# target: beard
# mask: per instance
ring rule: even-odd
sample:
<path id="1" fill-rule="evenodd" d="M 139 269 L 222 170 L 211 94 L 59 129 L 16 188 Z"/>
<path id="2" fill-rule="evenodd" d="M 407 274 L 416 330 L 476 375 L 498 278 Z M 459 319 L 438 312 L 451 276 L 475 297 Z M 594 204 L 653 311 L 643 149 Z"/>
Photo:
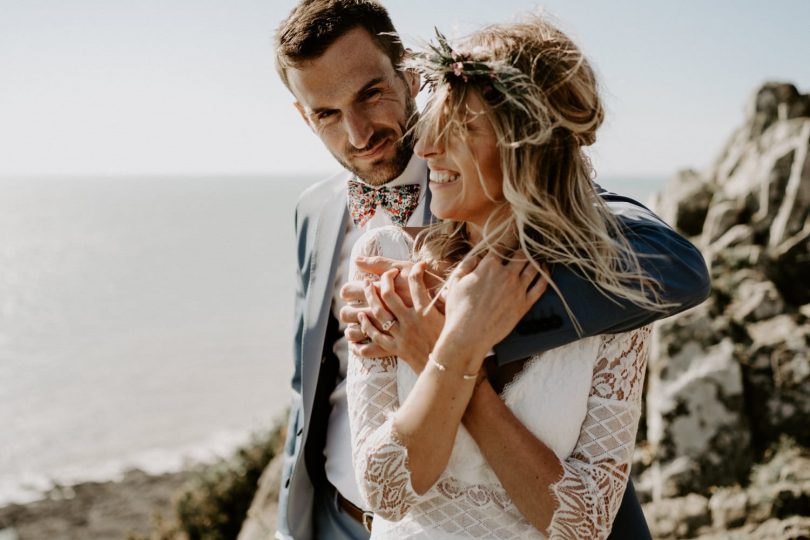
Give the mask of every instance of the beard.
<path id="1" fill-rule="evenodd" d="M 341 155 L 332 154 L 343 167 L 368 184 L 374 186 L 382 185 L 400 176 L 404 171 L 412 157 L 415 143 L 414 126 L 417 119 L 415 100 L 407 98 L 405 108 L 405 122 L 399 124 L 400 137 L 393 129 L 386 129 L 373 133 L 366 147 L 360 149 L 350 148 Z M 381 159 L 362 168 L 352 163 L 351 156 L 364 153 L 386 139 L 394 141 L 394 156 L 389 159 Z"/>

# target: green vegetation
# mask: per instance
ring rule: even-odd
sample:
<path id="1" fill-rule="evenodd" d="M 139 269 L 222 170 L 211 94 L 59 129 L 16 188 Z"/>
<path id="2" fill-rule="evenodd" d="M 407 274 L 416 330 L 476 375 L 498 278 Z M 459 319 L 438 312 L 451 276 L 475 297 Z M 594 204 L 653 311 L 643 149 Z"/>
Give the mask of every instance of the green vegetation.
<path id="1" fill-rule="evenodd" d="M 131 535 L 129 540 L 231 540 L 237 537 L 257 488 L 259 478 L 270 460 L 282 450 L 286 430 L 279 425 L 266 433 L 254 434 L 248 444 L 238 450 L 232 458 L 201 469 L 176 497 L 173 510 L 175 515 L 168 519 L 162 515 L 155 516 L 155 530 L 149 536 Z"/>

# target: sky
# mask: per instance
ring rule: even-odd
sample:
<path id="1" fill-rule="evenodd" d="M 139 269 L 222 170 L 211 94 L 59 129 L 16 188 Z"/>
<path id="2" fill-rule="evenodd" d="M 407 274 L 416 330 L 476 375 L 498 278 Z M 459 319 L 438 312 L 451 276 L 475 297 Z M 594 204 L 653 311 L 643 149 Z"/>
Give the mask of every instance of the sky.
<path id="1" fill-rule="evenodd" d="M 70 175 L 234 175 L 323 176 L 337 169 L 333 159 L 292 108 L 293 98 L 276 77 L 272 57 L 272 33 L 294 5 L 294 0 L 0 0 L 0 176 Z M 733 129 L 743 121 L 746 103 L 757 86 L 768 80 L 787 81 L 810 93 L 810 2 L 803 0 L 684 0 L 667 2 L 644 0 L 553 0 L 543 3 L 513 0 L 383 0 L 407 45 L 431 36 L 434 25 L 450 36 L 461 36 L 487 23 L 504 21 L 542 7 L 583 49 L 598 71 L 609 116 L 591 153 L 598 173 L 606 177 L 666 177 L 685 167 L 704 168 L 710 164 Z"/>

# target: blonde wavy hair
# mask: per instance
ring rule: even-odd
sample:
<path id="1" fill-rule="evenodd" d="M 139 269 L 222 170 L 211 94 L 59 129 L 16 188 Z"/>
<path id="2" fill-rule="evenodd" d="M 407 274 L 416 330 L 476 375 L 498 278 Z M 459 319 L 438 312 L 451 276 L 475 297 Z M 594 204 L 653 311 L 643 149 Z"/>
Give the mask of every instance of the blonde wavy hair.
<path id="1" fill-rule="evenodd" d="M 593 143 L 605 116 L 593 68 L 570 38 L 540 15 L 531 15 L 521 22 L 489 26 L 464 39 L 457 49 L 452 49 L 437 31 L 440 43 L 410 57 L 404 67 L 418 70 L 433 91 L 416 127 L 420 135 L 431 137 L 440 145 L 453 136 L 464 140 L 469 113 L 464 100 L 469 93 L 477 94 L 496 133 L 503 177 L 503 200 L 484 226 L 483 240 L 474 246 L 469 242 L 464 222 L 442 221 L 423 231 L 417 238 L 416 258 L 427 261 L 435 270 L 446 271 L 463 259 L 494 250 L 506 258 L 518 244 L 562 298 L 546 267 L 559 263 L 577 271 L 610 298 L 626 300 L 650 310 L 662 310 L 669 306 L 661 301 L 658 283 L 645 273 L 623 233 L 622 227 L 598 194 L 592 180 L 594 171 L 582 148 Z M 580 328 L 563 297 L 564 304 L 579 332 Z"/>

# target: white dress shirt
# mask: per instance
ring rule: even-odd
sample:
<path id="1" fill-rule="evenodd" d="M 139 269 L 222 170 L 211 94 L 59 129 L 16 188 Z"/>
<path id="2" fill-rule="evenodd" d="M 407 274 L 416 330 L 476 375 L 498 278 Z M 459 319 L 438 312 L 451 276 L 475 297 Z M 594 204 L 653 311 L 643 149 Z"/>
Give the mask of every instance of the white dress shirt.
<path id="1" fill-rule="evenodd" d="M 356 483 L 352 464 L 351 441 L 345 381 L 348 363 L 348 342 L 342 334 L 346 327 L 345 323 L 339 322 L 340 336 L 333 345 L 333 351 L 340 363 L 339 372 L 340 380 L 330 396 L 331 409 L 324 452 L 326 459 L 325 470 L 328 481 L 347 499 L 362 509 L 363 505 Z M 364 232 L 378 227 L 394 225 L 386 212 L 378 207 L 373 217 L 362 227 L 356 227 L 349 215 L 345 224 L 346 232 L 340 252 L 335 278 L 332 306 L 332 314 L 339 321 L 339 311 L 346 304 L 340 297 L 340 289 L 348 280 L 350 256 L 354 244 Z M 419 203 L 406 223 L 406 227 L 420 227 L 424 225 L 425 205 L 425 197 L 427 190 L 427 168 L 424 161 L 414 155 L 401 175 L 385 185 L 394 186 L 412 184 L 420 184 Z"/>

